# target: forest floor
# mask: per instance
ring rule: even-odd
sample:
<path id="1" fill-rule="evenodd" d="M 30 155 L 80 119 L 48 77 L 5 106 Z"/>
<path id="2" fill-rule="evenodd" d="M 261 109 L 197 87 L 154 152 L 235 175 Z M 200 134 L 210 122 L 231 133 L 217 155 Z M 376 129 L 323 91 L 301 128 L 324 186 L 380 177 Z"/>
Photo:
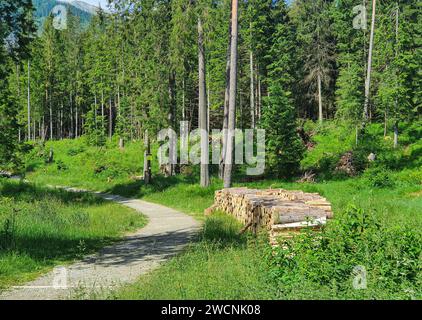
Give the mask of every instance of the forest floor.
<path id="1" fill-rule="evenodd" d="M 156 268 L 162 263 L 181 251 L 190 241 L 200 228 L 200 223 L 191 217 L 166 207 L 138 200 L 123 198 L 124 197 L 102 194 L 96 194 L 102 198 L 136 210 L 146 216 L 149 221 L 147 226 L 127 236 L 117 244 L 103 248 L 98 254 L 87 256 L 83 260 L 67 266 L 63 274 L 53 271 L 39 278 L 13 290 L 0 294 L 0 299 L 25 300 L 32 300 L 61 299 L 88 296 L 135 281 L 139 276 Z M 78 192 L 79 190 L 67 190 L 73 192 Z"/>

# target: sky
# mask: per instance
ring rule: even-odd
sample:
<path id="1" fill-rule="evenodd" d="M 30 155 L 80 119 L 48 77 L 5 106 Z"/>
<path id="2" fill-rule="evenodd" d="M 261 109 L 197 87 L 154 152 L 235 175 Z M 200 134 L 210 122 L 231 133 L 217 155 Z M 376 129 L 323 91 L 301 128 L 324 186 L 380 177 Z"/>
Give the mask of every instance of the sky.
<path id="1" fill-rule="evenodd" d="M 107 0 L 81 0 L 92 5 L 94 5 L 98 6 L 98 4 L 102 5 L 100 6 L 104 8 L 107 6 Z"/>
<path id="2" fill-rule="evenodd" d="M 106 0 L 80 0 L 82 1 L 92 5 L 98 6 L 100 4 L 102 8 L 106 8 L 107 4 L 108 1 Z M 74 0 L 64 0 L 64 2 L 71 2 Z"/>

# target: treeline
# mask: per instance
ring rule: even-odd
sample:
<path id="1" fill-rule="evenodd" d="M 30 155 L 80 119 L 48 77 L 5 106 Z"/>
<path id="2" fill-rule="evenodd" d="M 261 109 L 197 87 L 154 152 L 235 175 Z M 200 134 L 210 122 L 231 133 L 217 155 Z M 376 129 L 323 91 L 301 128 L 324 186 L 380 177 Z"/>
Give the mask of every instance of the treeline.
<path id="1" fill-rule="evenodd" d="M 29 57 L 8 60 L 9 71 L 8 80 L 9 90 L 15 97 L 18 113 L 19 133 L 16 139 L 24 140 L 74 138 L 86 134 L 92 144 L 102 144 L 108 138 L 117 136 L 122 140 L 142 139 L 147 131 L 152 137 L 157 130 L 170 126 L 177 130 L 181 120 L 188 121 L 192 129 L 198 127 L 200 95 L 205 95 L 208 129 L 226 127 L 229 99 L 231 24 L 231 0 L 187 0 L 111 0 L 112 12 L 99 11 L 86 30 L 82 28 L 77 18 L 69 14 L 65 31 L 54 29 L 54 17 L 46 18 L 42 34 L 32 42 Z M 421 114 L 421 13 L 419 0 L 363 1 L 367 10 L 353 11 L 359 0 L 297 0 L 288 6 L 284 1 L 264 0 L 239 1 L 239 19 L 236 104 L 236 128 L 268 128 L 268 139 L 275 142 L 268 146 L 270 152 L 288 148 L 295 154 L 289 158 L 300 158 L 301 147 L 297 143 L 296 127 L 298 119 L 313 119 L 322 122 L 327 119 L 342 119 L 361 127 L 371 121 L 384 122 L 386 131 L 393 130 L 398 134 L 398 121 L 410 121 Z M 202 54 L 204 68 L 199 68 Z M 298 160 L 289 159 L 292 165 Z M 357 18 L 359 28 L 354 27 Z"/>

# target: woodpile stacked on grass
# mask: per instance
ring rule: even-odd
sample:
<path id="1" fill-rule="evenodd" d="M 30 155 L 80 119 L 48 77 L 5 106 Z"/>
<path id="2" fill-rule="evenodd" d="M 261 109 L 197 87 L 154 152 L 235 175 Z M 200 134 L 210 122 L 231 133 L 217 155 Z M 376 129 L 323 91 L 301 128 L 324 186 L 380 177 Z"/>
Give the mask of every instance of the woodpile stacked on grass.
<path id="1" fill-rule="evenodd" d="M 255 233 L 260 229 L 268 230 L 273 241 L 279 236 L 288 236 L 292 233 L 306 227 L 311 228 L 317 228 L 326 223 L 326 220 L 332 218 L 333 215 L 330 203 L 327 200 L 316 193 L 305 193 L 301 191 L 292 191 L 281 189 L 269 189 L 263 190 L 243 188 L 230 188 L 216 191 L 214 205 L 204 213 L 209 214 L 214 211 L 221 211 L 233 216 Z"/>

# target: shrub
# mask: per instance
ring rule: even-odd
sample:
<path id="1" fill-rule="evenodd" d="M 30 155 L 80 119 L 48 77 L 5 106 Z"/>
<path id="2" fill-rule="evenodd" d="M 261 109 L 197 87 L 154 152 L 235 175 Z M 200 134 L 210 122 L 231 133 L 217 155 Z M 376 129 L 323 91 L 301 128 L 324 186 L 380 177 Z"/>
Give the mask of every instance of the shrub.
<path id="1" fill-rule="evenodd" d="M 375 167 L 369 168 L 365 170 L 363 177 L 366 184 L 367 184 L 371 187 L 378 188 L 382 188 L 393 187 L 395 183 L 392 177 L 392 173 L 384 166 L 377 166 Z"/>
<path id="2" fill-rule="evenodd" d="M 349 206 L 345 212 L 339 215 L 320 232 L 312 231 L 306 231 L 292 239 L 285 240 L 276 248 L 270 248 L 267 252 L 267 260 L 270 272 L 268 281 L 277 281 L 285 294 L 305 287 L 316 288 L 345 296 L 356 296 L 358 291 L 353 288 L 354 271 L 359 267 L 366 270 L 368 291 L 359 293 L 375 297 L 393 297 L 408 298 L 418 292 L 418 284 L 421 279 L 420 258 L 422 251 L 420 244 L 422 239 L 421 234 L 404 227 L 385 228 L 373 214 L 362 210 L 354 206 Z"/>
<path id="3" fill-rule="evenodd" d="M 79 146 L 71 148 L 67 151 L 67 155 L 70 156 L 75 156 L 84 152 L 85 150 L 86 149 L 82 146 Z"/>
<path id="4" fill-rule="evenodd" d="M 61 160 L 58 160 L 56 166 L 57 164 L 57 170 L 60 171 L 67 171 L 69 169 L 67 165 Z"/>

